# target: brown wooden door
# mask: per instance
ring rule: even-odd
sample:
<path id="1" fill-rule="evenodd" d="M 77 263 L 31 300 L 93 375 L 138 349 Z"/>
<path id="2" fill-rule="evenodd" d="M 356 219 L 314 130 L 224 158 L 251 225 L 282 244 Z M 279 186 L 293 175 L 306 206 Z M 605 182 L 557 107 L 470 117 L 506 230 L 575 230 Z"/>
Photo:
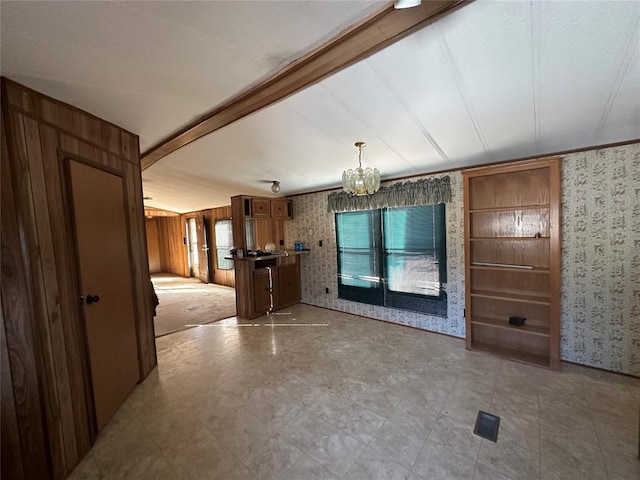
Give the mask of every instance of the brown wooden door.
<path id="1" fill-rule="evenodd" d="M 131 266 L 124 198 L 123 181 L 121 177 L 70 159 L 69 165 L 79 268 L 87 342 L 95 408 L 95 414 L 98 431 L 102 429 L 138 382 L 139 376 Z"/>
<path id="2" fill-rule="evenodd" d="M 199 215 L 196 219 L 197 242 L 199 249 L 198 253 L 199 261 L 199 269 L 198 276 L 201 281 L 205 283 L 209 283 L 209 251 L 207 227 L 207 223 L 205 218 L 203 215 Z"/>

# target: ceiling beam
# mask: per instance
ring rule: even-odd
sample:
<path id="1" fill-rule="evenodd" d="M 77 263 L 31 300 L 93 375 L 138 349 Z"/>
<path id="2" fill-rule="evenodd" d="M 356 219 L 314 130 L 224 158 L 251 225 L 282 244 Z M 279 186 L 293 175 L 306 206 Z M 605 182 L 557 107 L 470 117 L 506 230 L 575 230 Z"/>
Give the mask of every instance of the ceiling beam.
<path id="1" fill-rule="evenodd" d="M 469 3 L 469 0 L 430 0 L 424 2 L 418 7 L 395 10 L 392 2 L 376 13 L 345 30 L 327 43 L 292 63 L 271 77 L 202 116 L 194 122 L 152 147 L 141 155 L 141 169 L 145 170 L 163 157 L 196 140 L 227 125 L 295 93 L 384 48 L 394 42 L 423 27 L 461 4 Z"/>

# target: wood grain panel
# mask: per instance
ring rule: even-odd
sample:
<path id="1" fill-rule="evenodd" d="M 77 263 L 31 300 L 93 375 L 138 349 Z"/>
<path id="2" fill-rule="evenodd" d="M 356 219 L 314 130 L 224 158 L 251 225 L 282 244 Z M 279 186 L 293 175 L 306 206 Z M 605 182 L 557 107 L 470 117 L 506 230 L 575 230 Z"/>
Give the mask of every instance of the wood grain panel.
<path id="1" fill-rule="evenodd" d="M 345 30 L 329 42 L 289 65 L 272 77 L 210 112 L 172 136 L 149 149 L 142 157 L 142 170 L 148 168 L 161 158 L 191 142 L 282 99 L 380 50 L 465 2 L 457 0 L 448 1 L 432 0 L 413 8 L 396 10 L 391 3 L 363 21 Z"/>
<path id="2" fill-rule="evenodd" d="M 0 413 L 2 420 L 2 424 L 0 441 L 2 446 L 0 462 L 0 476 L 4 478 L 9 478 L 19 480 L 24 480 L 24 476 L 23 457 L 19 441 L 20 435 L 18 425 L 18 419 L 15 404 L 15 400 L 12 383 L 8 349 L 6 339 L 4 315 L 0 307 L 0 363 L 3 367 L 0 369 L 1 381 L 1 394 Z"/>
<path id="3" fill-rule="evenodd" d="M 137 321 L 136 325 L 139 343 L 140 376 L 141 380 L 152 370 L 157 363 L 155 347 L 155 338 L 152 311 L 152 305 L 154 300 L 148 265 L 147 247 L 142 198 L 142 187 L 140 170 L 139 166 L 125 161 L 123 167 L 125 183 L 126 204 L 128 211 L 128 225 L 132 266 L 132 277 L 142 280 L 133 284 L 135 294 L 134 299 L 137 312 Z"/>
<path id="4" fill-rule="evenodd" d="M 0 461 L 0 477 L 23 480 L 25 476 L 18 419 L 18 414 L 14 389 L 5 326 L 5 306 L 10 311 L 9 304 L 11 297 L 6 289 L 2 287 L 0 298 L 0 397 L 0 433 L 1 456 Z M 19 228 L 15 224 L 15 207 L 11 186 L 4 186 L 11 176 L 8 161 L 9 156 L 3 117 L 0 121 L 2 125 L 1 136 L 1 156 L 2 162 L 0 167 L 3 174 L 2 179 L 0 205 L 11 210 L 11 216 L 5 212 L 1 217 L 1 252 L 0 256 L 2 276 L 5 284 L 8 280 L 7 275 L 12 273 L 9 262 L 6 262 L 8 254 L 12 256 L 13 266 L 19 263 L 18 252 L 7 238 L 7 234 L 11 231 L 17 232 Z M 2 113 L 6 110 L 3 104 Z"/>
<path id="5" fill-rule="evenodd" d="M 63 151 L 123 173 L 126 183 L 127 209 L 132 257 L 131 275 L 135 288 L 135 299 L 139 314 L 136 339 L 142 376 L 146 376 L 156 364 L 152 321 L 149 307 L 150 289 L 146 247 L 137 137 L 107 122 L 3 78 L 2 83 L 3 118 L 2 185 L 3 214 L 2 305 L 9 363 L 21 366 L 7 370 L 12 374 L 3 378 L 3 407 L 7 389 L 12 390 L 18 428 L 3 430 L 3 440 L 9 445 L 19 445 L 23 460 L 21 467 L 25 478 L 65 478 L 89 449 L 93 439 L 94 426 L 89 413 L 93 407 L 88 379 L 86 348 L 79 307 L 78 278 L 74 244 L 70 241 L 69 212 L 62 185 L 67 181 L 58 171 Z"/>
<path id="6" fill-rule="evenodd" d="M 257 250 L 263 250 L 267 242 L 268 243 L 276 243 L 273 236 L 272 219 L 256 219 L 250 220 L 254 226 L 254 248 Z"/>
<path id="7" fill-rule="evenodd" d="M 244 249 L 246 254 L 245 228 L 244 203 L 244 198 L 240 196 L 231 197 L 232 221 L 232 228 L 234 248 Z"/>
<path id="8" fill-rule="evenodd" d="M 544 237 L 549 237 L 549 208 L 542 209 L 534 209 L 493 212 L 481 212 L 470 214 L 471 227 L 470 234 L 472 238 L 492 237 L 533 237 L 537 235 Z"/>
<path id="9" fill-rule="evenodd" d="M 549 169 L 541 168 L 519 172 L 499 173 L 469 179 L 472 194 L 470 206 L 471 210 L 510 207 L 517 207 L 531 205 L 549 205 Z"/>
<path id="10" fill-rule="evenodd" d="M 9 361 L 2 366 L 3 383 L 10 381 L 12 394 L 8 394 L 9 386 L 3 385 L 2 392 L 3 414 L 5 402 L 13 403 L 18 421 L 19 438 L 15 438 L 15 433 L 3 419 L 1 423 L 3 447 L 2 478 L 8 472 L 23 472 L 25 478 L 51 478 L 47 456 L 48 443 L 45 439 L 45 423 L 40 407 L 42 396 L 39 385 L 39 363 L 35 327 L 36 321 L 32 297 L 28 247 L 23 240 L 25 233 L 21 217 L 22 211 L 15 199 L 15 190 L 19 187 L 15 181 L 17 176 L 10 159 L 16 150 L 16 138 L 11 137 L 11 149 L 8 144 L 5 113 L 8 96 L 3 94 L 3 115 L 1 168 L 1 199 L 2 205 L 1 226 L 1 255 L 2 281 L 0 285 L 2 305 L 2 317 Z M 19 445 L 21 454 L 5 462 L 4 442 L 8 445 Z M 5 376 L 6 369 L 10 377 Z M 13 463 L 21 460 L 20 464 Z"/>
<path id="11" fill-rule="evenodd" d="M 51 441 L 64 449 L 59 453 L 65 457 L 65 464 L 60 466 L 62 472 L 68 468 L 64 465 L 75 465 L 78 461 L 73 410 L 70 387 L 67 355 L 65 347 L 65 335 L 61 318 L 60 297 L 56 273 L 57 269 L 52 239 L 49 203 L 44 174 L 44 162 L 40 141 L 39 125 L 34 119 L 24 118 L 25 137 L 33 197 L 37 239 L 40 250 L 40 267 L 42 271 L 33 276 L 41 278 L 41 289 L 44 295 L 46 322 L 43 322 L 43 350 L 48 360 L 44 363 L 53 366 L 53 374 L 49 380 L 51 383 L 51 395 L 56 395 L 47 414 L 53 418 L 60 412 L 60 424 L 53 421 L 49 433 L 52 437 Z"/>
<path id="12" fill-rule="evenodd" d="M 475 241 L 471 242 L 471 254 L 474 262 L 483 262 L 512 265 L 522 265 L 548 269 L 549 267 L 549 239 L 527 239 L 525 240 L 489 240 Z"/>
<path id="13" fill-rule="evenodd" d="M 532 273 L 528 270 L 518 271 L 505 271 L 473 269 L 471 277 L 471 283 L 470 287 L 472 291 L 489 291 L 503 293 L 511 295 L 523 295 L 539 297 L 549 302 L 549 275 L 541 273 Z"/>
<path id="14" fill-rule="evenodd" d="M 149 270 L 151 274 L 161 272 L 160 251 L 159 247 L 158 228 L 156 220 L 152 218 L 151 219 L 147 218 L 145 221 L 147 240 L 147 246 L 149 266 Z"/>
<path id="15" fill-rule="evenodd" d="M 71 153 L 78 156 L 80 155 L 79 141 L 74 137 L 64 134 L 60 135 L 61 144 L 61 148 L 67 152 Z"/>
<path id="16" fill-rule="evenodd" d="M 47 211 L 46 200 L 42 198 L 41 193 L 31 188 L 35 180 L 29 167 L 36 162 L 42 162 L 37 148 L 27 138 L 24 116 L 20 113 L 10 112 L 10 119 L 15 134 L 16 146 L 13 157 L 16 163 L 18 176 L 14 177 L 16 192 L 16 203 L 23 206 L 23 225 L 28 252 L 39 252 L 38 258 L 29 263 L 31 283 L 31 296 L 36 320 L 34 334 L 38 356 L 42 359 L 39 365 L 39 380 L 41 388 L 40 392 L 44 399 L 44 418 L 48 440 L 50 457 L 54 478 L 60 478 L 66 468 L 65 464 L 66 460 L 62 450 L 62 425 L 55 417 L 60 408 L 56 386 L 55 357 L 52 349 L 51 328 L 49 314 L 47 307 L 43 261 L 49 253 L 46 247 L 39 245 L 37 214 L 41 210 Z M 34 176 L 38 176 L 37 172 L 33 172 Z M 37 155 L 37 160 L 32 158 Z"/>
<path id="17" fill-rule="evenodd" d="M 215 269 L 213 277 L 213 283 L 214 283 L 231 287 L 235 287 L 235 273 L 234 269 L 225 270 Z"/>
<path id="18" fill-rule="evenodd" d="M 550 289 L 551 294 L 550 315 L 552 319 L 558 319 L 550 323 L 550 332 L 552 341 L 550 343 L 550 360 L 551 368 L 558 369 L 560 365 L 560 334 L 561 294 L 561 242 L 562 234 L 560 226 L 561 224 L 561 162 L 559 157 L 548 159 L 547 163 L 549 168 L 550 208 Z"/>
<path id="19" fill-rule="evenodd" d="M 273 242 L 276 246 L 276 250 L 284 250 L 285 245 L 284 241 L 285 241 L 284 231 L 285 233 L 285 220 L 272 220 L 272 232 Z"/>
<path id="20" fill-rule="evenodd" d="M 89 374 L 85 364 L 87 353 L 84 347 L 84 334 L 83 321 L 79 309 L 77 286 L 68 279 L 73 279 L 76 273 L 73 237 L 62 189 L 62 181 L 57 160 L 59 156 L 58 150 L 59 142 L 58 131 L 46 125 L 40 125 L 40 135 L 42 154 L 47 160 L 44 164 L 44 174 L 46 181 L 46 189 L 49 200 L 49 209 L 52 243 L 54 252 L 61 318 L 63 324 L 65 345 L 68 363 L 79 368 L 69 368 L 69 372 L 77 448 L 79 457 L 91 447 L 91 421 L 88 413 L 90 408 L 88 400 L 90 396 Z"/>
<path id="21" fill-rule="evenodd" d="M 145 216 L 147 217 L 170 216 L 179 216 L 180 214 L 176 212 L 169 211 L 145 206 L 144 209 Z"/>
<path id="22" fill-rule="evenodd" d="M 183 217 L 157 217 L 158 229 L 158 237 L 160 252 L 161 271 L 167 273 L 188 277 L 189 275 L 187 251 L 187 247 L 183 242 L 186 232 Z"/>
<path id="23" fill-rule="evenodd" d="M 511 316 L 518 316 L 526 318 L 526 324 L 549 328 L 549 308 L 545 305 L 534 305 L 524 304 L 520 302 L 497 302 L 493 299 L 487 298 L 474 297 L 472 300 L 472 309 L 474 317 L 489 317 L 504 320 L 506 323 Z"/>

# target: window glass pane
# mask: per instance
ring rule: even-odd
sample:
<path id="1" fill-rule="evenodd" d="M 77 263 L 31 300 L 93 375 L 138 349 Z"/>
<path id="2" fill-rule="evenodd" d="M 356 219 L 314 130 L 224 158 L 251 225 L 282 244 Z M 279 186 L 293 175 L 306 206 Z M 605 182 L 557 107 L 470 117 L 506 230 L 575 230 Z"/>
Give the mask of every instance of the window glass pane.
<path id="1" fill-rule="evenodd" d="M 380 288 L 380 218 L 379 211 L 363 211 L 361 212 L 348 212 L 336 214 L 336 227 L 338 251 L 338 271 L 339 283 L 343 285 L 366 288 Z"/>
<path id="2" fill-rule="evenodd" d="M 445 210 L 444 204 L 432 206 L 419 206 L 367 211 L 338 213 L 335 217 L 338 260 L 338 296 L 342 299 L 447 317 L 446 273 Z"/>
<path id="3" fill-rule="evenodd" d="M 216 257 L 217 261 L 217 268 L 226 270 L 233 268 L 233 260 L 225 259 L 224 256 L 229 256 L 233 243 L 231 220 L 217 220 L 215 224 Z"/>
<path id="4" fill-rule="evenodd" d="M 384 218 L 385 262 L 387 282 L 387 287 L 390 291 L 432 296 L 439 296 L 441 289 L 441 266 L 439 260 L 439 234 L 436 216 L 436 211 L 439 206 L 427 205 L 421 206 L 384 209 Z"/>

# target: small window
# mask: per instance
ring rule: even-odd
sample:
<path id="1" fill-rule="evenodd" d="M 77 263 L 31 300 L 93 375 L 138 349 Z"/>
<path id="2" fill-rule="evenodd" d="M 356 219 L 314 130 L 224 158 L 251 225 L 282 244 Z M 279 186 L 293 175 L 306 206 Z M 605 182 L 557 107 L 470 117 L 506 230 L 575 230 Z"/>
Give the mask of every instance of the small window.
<path id="1" fill-rule="evenodd" d="M 234 269 L 233 260 L 224 258 L 230 256 L 230 251 L 233 246 L 233 241 L 231 220 L 217 220 L 215 224 L 216 260 L 217 265 L 217 269 L 224 270 Z"/>

